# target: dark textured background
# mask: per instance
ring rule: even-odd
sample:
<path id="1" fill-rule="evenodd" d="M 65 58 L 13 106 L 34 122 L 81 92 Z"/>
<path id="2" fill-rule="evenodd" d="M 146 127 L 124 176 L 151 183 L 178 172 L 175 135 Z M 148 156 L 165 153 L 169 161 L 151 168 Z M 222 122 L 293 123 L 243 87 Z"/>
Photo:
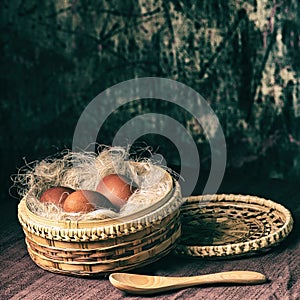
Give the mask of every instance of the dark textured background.
<path id="1" fill-rule="evenodd" d="M 9 176 L 24 164 L 23 157 L 29 162 L 55 153 L 65 148 L 71 148 L 72 136 L 79 116 L 87 104 L 103 90 L 115 84 L 135 77 L 158 76 L 175 79 L 195 89 L 209 102 L 219 118 L 226 136 L 228 151 L 228 168 L 244 168 L 268 177 L 283 178 L 300 176 L 300 103 L 299 96 L 300 70 L 299 41 L 300 31 L 299 4 L 298 0 L 276 1 L 223 1 L 219 0 L 205 1 L 170 0 L 162 1 L 108 1 L 52 0 L 48 1 L 28 0 L 3 0 L 1 4 L 1 33 L 0 37 L 1 83 L 0 105 L 1 183 L 2 200 L 7 197 L 7 191 L 11 183 Z M 141 101 L 117 112 L 99 135 L 99 143 L 110 144 L 114 133 L 120 126 L 134 115 L 144 112 L 160 111 L 176 118 L 190 131 L 199 147 L 204 170 L 209 168 L 209 155 L 202 129 L 190 116 L 174 107 L 157 107 L 148 101 Z M 162 153 L 174 164 L 179 164 L 174 147 L 160 137 L 146 136 L 146 143 Z"/>

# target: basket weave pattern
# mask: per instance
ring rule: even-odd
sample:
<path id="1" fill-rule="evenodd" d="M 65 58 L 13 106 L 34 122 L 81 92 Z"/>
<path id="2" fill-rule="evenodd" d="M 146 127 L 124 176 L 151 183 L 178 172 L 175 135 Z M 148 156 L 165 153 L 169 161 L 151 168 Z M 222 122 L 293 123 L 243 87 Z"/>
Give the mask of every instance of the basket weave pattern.
<path id="1" fill-rule="evenodd" d="M 244 195 L 221 194 L 219 195 L 210 195 L 189 197 L 185 199 L 185 203 L 181 207 L 183 230 L 182 236 L 176 248 L 175 253 L 182 255 L 200 257 L 224 258 L 245 255 L 250 255 L 262 251 L 266 251 L 281 242 L 291 232 L 293 225 L 293 220 L 290 212 L 281 205 L 270 200 L 254 196 Z"/>
<path id="2" fill-rule="evenodd" d="M 103 275 L 113 271 L 130 269 L 148 264 L 164 256 L 172 250 L 181 233 L 180 212 L 179 208 L 182 202 L 180 188 L 177 182 L 174 182 L 174 188 L 165 199 L 161 200 L 155 205 L 142 214 L 138 213 L 126 218 L 101 221 L 53 221 L 36 215 L 28 209 L 25 199 L 21 200 L 18 209 L 18 216 L 23 229 L 29 254 L 35 263 L 46 270 L 59 273 L 81 276 Z"/>

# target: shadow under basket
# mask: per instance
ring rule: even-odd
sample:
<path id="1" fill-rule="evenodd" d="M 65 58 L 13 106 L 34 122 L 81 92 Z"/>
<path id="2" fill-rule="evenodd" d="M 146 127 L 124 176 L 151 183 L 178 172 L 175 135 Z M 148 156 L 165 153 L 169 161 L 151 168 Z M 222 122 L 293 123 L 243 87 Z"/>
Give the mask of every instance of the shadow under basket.
<path id="1" fill-rule="evenodd" d="M 128 270 L 146 265 L 159 259 L 174 249 L 175 243 L 180 236 L 181 232 L 180 216 L 181 192 L 179 184 L 174 181 L 174 186 L 165 198 L 158 201 L 151 207 L 133 214 L 127 217 L 102 221 L 54 221 L 39 216 L 30 211 L 24 198 L 20 201 L 18 209 L 18 217 L 23 229 L 29 254 L 33 261 L 40 267 L 49 271 L 68 275 L 85 276 L 105 275 L 115 271 Z"/>

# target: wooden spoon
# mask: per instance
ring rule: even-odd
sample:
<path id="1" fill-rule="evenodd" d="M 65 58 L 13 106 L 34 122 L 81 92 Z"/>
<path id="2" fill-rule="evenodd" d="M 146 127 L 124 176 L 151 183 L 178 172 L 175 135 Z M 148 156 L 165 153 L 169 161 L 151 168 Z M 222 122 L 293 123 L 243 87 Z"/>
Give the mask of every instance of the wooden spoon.
<path id="1" fill-rule="evenodd" d="M 251 271 L 232 271 L 228 272 L 223 272 L 212 274 L 187 277 L 172 277 L 154 276 L 140 275 L 125 273 L 114 273 L 109 276 L 109 279 L 112 285 L 119 289 L 132 294 L 150 294 L 167 291 L 198 285 L 221 283 L 240 284 L 256 284 L 265 282 L 266 278 L 263 274 Z"/>

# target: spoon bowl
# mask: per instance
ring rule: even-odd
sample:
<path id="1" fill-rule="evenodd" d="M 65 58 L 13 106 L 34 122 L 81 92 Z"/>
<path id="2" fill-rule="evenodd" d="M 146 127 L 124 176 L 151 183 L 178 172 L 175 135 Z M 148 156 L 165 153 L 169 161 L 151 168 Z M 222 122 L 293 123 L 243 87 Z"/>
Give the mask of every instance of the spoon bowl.
<path id="1" fill-rule="evenodd" d="M 223 272 L 198 276 L 182 277 L 175 277 L 153 276 L 124 273 L 114 273 L 109 276 L 109 279 L 112 285 L 121 290 L 133 294 L 152 294 L 167 291 L 188 287 L 199 285 L 214 284 L 222 284 L 226 283 L 235 284 L 257 284 L 266 282 L 266 277 L 260 273 L 252 271 L 230 271 L 228 272 Z"/>

